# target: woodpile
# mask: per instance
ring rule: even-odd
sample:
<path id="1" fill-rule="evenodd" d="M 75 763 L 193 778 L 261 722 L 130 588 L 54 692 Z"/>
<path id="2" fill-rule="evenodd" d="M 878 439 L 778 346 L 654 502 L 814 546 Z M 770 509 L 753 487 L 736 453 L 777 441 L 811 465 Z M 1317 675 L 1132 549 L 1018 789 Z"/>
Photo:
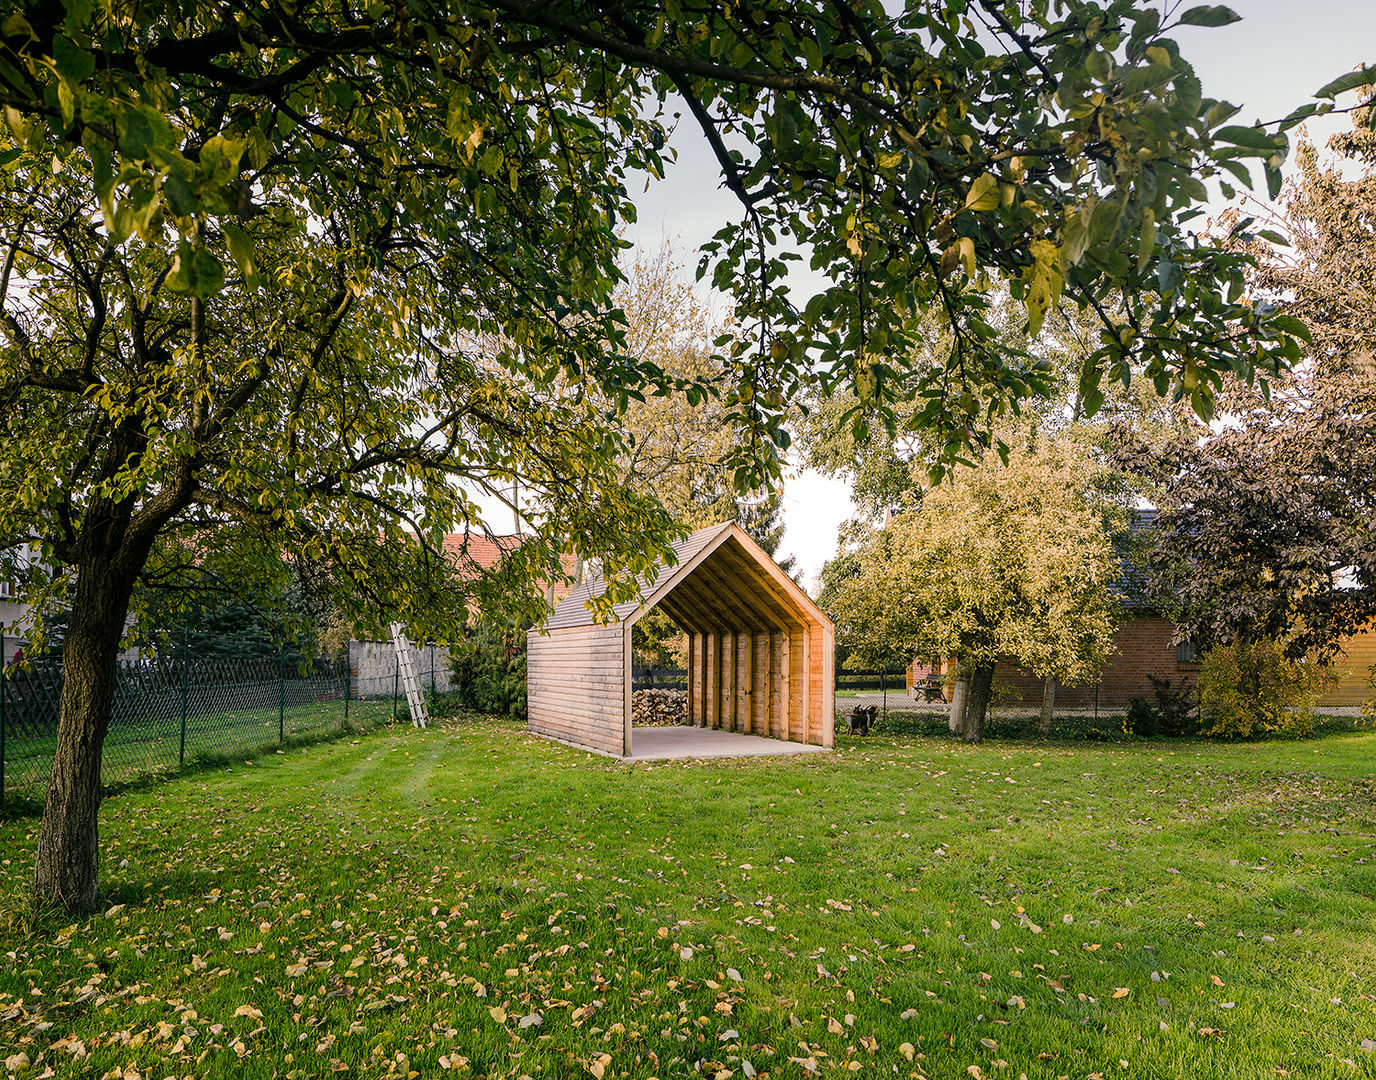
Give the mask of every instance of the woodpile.
<path id="1" fill-rule="evenodd" d="M 678 726 L 687 724 L 687 695 L 683 691 L 671 689 L 645 689 L 636 691 L 632 694 L 632 723 L 636 726 Z"/>

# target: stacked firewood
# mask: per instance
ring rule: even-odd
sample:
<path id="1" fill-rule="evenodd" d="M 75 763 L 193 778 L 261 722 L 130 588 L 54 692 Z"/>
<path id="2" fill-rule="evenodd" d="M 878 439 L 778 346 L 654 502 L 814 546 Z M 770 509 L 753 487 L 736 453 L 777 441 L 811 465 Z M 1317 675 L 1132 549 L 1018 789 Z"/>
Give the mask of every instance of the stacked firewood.
<path id="1" fill-rule="evenodd" d="M 687 696 L 683 691 L 671 689 L 646 689 L 635 691 L 632 696 L 632 721 L 635 726 L 668 726 L 683 725 L 687 723 Z"/>

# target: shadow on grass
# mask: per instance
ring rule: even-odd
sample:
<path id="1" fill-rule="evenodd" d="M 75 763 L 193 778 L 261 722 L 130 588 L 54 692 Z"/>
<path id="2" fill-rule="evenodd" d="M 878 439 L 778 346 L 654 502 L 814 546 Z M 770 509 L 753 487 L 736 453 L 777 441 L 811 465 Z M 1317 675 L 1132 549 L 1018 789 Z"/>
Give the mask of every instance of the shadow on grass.
<path id="1" fill-rule="evenodd" d="M 154 770 L 126 779 L 103 785 L 102 799 L 114 798 L 124 794 L 149 790 L 174 779 L 224 767 L 236 762 L 249 761 L 287 750 L 335 742 L 342 739 L 368 734 L 392 727 L 391 718 L 385 717 L 376 722 L 361 725 L 349 720 L 332 729 L 288 735 L 283 739 L 267 741 L 254 746 L 239 747 L 231 751 L 200 751 L 183 765 Z M 41 817 L 45 800 L 26 794 L 6 793 L 0 809 L 0 823 L 27 818 Z"/>
<path id="2" fill-rule="evenodd" d="M 1038 733 L 1036 716 L 1002 716 L 991 714 L 984 725 L 984 742 L 1028 744 L 1065 745 L 1088 742 L 1146 746 L 1223 746 L 1231 744 L 1266 742 L 1311 742 L 1372 731 L 1372 722 L 1361 716 L 1318 714 L 1312 733 L 1302 735 L 1272 735 L 1243 739 L 1211 738 L 1195 732 L 1183 736 L 1141 735 L 1124 732 L 1122 714 L 1105 715 L 1097 718 L 1076 716 L 1057 717 L 1049 736 Z M 901 738 L 939 739 L 959 743 L 961 735 L 950 732 L 946 715 L 932 711 L 914 712 L 891 710 L 886 717 L 881 716 L 872 730 L 874 735 Z M 838 719 L 836 734 L 838 741 L 859 743 L 866 737 L 851 735 L 843 715 Z"/>

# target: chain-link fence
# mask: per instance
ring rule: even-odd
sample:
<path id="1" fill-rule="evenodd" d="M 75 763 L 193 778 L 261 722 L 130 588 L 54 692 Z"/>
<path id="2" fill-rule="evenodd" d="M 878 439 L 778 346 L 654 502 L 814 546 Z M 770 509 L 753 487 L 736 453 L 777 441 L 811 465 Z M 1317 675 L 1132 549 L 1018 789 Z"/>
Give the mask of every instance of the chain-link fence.
<path id="1" fill-rule="evenodd" d="M 237 660 L 175 655 L 121 662 L 103 752 L 102 781 L 108 787 L 196 763 L 242 755 L 291 741 L 387 723 L 397 715 L 396 695 L 401 694 L 401 712 L 405 712 L 404 692 L 395 677 L 374 679 L 362 702 L 346 661 L 318 660 L 305 668 L 285 657 Z M 0 679 L 0 806 L 7 797 L 41 801 L 45 795 L 57 739 L 58 715 L 63 678 L 61 662 L 55 659 L 37 659 L 23 665 L 10 665 Z"/>

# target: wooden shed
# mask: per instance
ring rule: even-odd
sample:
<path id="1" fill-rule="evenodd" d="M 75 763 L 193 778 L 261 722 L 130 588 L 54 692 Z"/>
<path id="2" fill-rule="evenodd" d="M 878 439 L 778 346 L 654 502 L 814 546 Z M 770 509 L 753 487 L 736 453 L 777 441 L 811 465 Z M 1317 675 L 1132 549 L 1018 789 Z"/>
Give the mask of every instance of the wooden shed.
<path id="1" fill-rule="evenodd" d="M 528 633 L 528 680 L 529 729 L 534 733 L 617 757 L 632 756 L 632 626 L 657 606 L 685 632 L 689 640 L 688 724 L 831 748 L 834 734 L 834 627 L 825 614 L 737 524 L 727 523 L 695 532 L 674 547 L 675 565 L 664 564 L 641 589 L 639 599 L 616 606 L 614 622 L 598 624 L 586 604 L 605 590 L 605 581 L 596 577 L 577 587 L 554 611 L 544 629 Z"/>

